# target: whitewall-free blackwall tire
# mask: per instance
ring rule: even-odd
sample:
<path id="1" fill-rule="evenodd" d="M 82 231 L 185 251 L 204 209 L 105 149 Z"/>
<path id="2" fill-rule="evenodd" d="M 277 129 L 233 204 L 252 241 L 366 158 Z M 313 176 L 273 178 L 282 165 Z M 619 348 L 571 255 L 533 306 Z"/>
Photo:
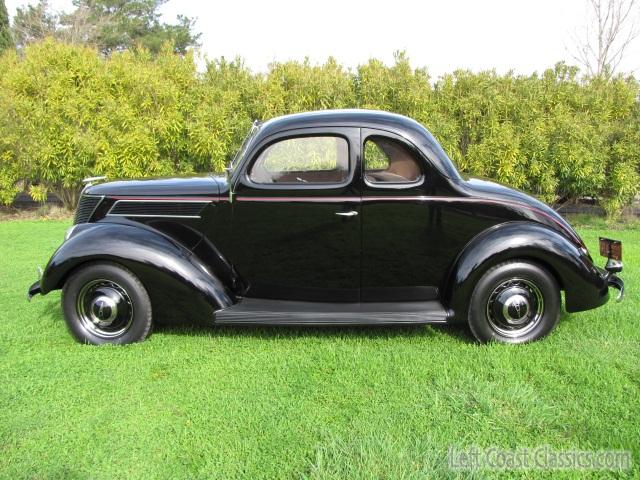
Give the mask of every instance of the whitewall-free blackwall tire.
<path id="1" fill-rule="evenodd" d="M 148 293 L 138 278 L 126 268 L 113 262 L 88 263 L 74 271 L 65 283 L 62 293 L 62 305 L 66 322 L 70 331 L 78 341 L 90 344 L 125 344 L 142 341 L 150 334 L 152 323 L 152 308 Z"/>

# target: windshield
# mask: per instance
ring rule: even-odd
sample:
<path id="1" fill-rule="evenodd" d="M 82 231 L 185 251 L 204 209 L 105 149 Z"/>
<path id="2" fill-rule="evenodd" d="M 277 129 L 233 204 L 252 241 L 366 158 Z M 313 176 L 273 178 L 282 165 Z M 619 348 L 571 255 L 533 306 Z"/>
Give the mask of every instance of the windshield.
<path id="1" fill-rule="evenodd" d="M 249 145 L 261 127 L 261 123 L 257 120 L 255 120 L 250 130 L 242 144 L 240 148 L 230 163 L 229 168 L 232 172 L 236 167 L 240 159 L 244 156 Z"/>

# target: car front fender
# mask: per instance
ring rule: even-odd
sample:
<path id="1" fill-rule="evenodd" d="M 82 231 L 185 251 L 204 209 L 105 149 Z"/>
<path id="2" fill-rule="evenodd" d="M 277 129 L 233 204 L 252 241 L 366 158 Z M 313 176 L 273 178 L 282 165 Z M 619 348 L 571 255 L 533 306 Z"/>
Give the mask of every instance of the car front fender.
<path id="1" fill-rule="evenodd" d="M 493 266 L 509 260 L 524 260 L 539 264 L 554 276 L 560 288 L 565 291 L 566 310 L 570 312 L 582 311 L 600 306 L 608 300 L 608 290 L 606 273 L 594 266 L 588 255 L 567 239 L 555 231 L 545 226 L 531 222 L 510 222 L 492 227 L 479 234 L 470 241 L 456 259 L 448 275 L 444 291 L 444 303 L 454 311 L 457 319 L 466 319 L 469 304 L 474 287 L 484 273 Z"/>
<path id="2" fill-rule="evenodd" d="M 154 315 L 166 320 L 171 320 L 176 316 L 200 317 L 204 314 L 213 321 L 212 312 L 233 305 L 235 298 L 229 290 L 199 258 L 182 245 L 163 234 L 147 228 L 115 223 L 92 223 L 79 226 L 70 238 L 64 242 L 52 256 L 43 273 L 39 287 L 43 295 L 53 290 L 62 288 L 66 280 L 73 270 L 89 262 L 109 261 L 121 264 L 138 276 L 149 292 L 154 309 Z"/>

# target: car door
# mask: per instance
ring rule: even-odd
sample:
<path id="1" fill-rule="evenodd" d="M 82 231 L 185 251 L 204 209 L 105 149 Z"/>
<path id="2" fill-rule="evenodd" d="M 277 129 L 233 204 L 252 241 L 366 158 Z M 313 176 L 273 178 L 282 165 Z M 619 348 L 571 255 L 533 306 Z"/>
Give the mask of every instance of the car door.
<path id="1" fill-rule="evenodd" d="M 292 300 L 336 302 L 359 302 L 361 230 L 360 217 L 359 158 L 360 138 L 358 128 L 306 128 L 284 132 L 270 137 L 253 149 L 234 188 L 232 207 L 233 262 L 235 268 L 249 286 L 246 296 L 251 297 Z"/>
<path id="2" fill-rule="evenodd" d="M 361 129 L 363 182 L 362 231 L 362 258 L 361 301 L 406 301 L 433 300 L 438 297 L 438 282 L 442 275 L 442 257 L 447 256 L 446 245 L 438 246 L 442 239 L 440 209 L 428 197 L 434 194 L 436 179 L 430 170 L 428 161 L 417 148 L 399 136 L 389 132 L 373 129 Z"/>

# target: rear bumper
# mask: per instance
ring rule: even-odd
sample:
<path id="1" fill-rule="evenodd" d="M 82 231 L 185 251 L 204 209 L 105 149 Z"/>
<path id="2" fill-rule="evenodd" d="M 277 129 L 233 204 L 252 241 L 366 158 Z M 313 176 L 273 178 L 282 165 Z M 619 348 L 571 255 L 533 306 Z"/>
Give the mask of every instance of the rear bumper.
<path id="1" fill-rule="evenodd" d="M 40 294 L 41 292 L 40 280 L 38 280 L 29 287 L 27 296 L 29 301 L 31 300 L 33 296 Z"/>
<path id="2" fill-rule="evenodd" d="M 586 268 L 582 277 L 577 279 L 573 283 L 565 284 L 566 300 L 566 310 L 571 313 L 589 310 L 600 307 L 609 301 L 610 297 L 609 289 L 612 288 L 619 290 L 615 300 L 619 302 L 624 298 L 624 282 L 617 274 L 621 269 L 621 264 L 616 272 L 610 272 L 603 268 L 594 265 L 590 259 L 588 261 L 584 259 Z"/>
<path id="3" fill-rule="evenodd" d="M 619 302 L 623 300 L 624 296 L 624 284 L 623 280 L 614 274 L 609 274 L 607 277 L 607 285 L 612 288 L 617 289 L 619 293 L 616 298 L 616 301 Z"/>

